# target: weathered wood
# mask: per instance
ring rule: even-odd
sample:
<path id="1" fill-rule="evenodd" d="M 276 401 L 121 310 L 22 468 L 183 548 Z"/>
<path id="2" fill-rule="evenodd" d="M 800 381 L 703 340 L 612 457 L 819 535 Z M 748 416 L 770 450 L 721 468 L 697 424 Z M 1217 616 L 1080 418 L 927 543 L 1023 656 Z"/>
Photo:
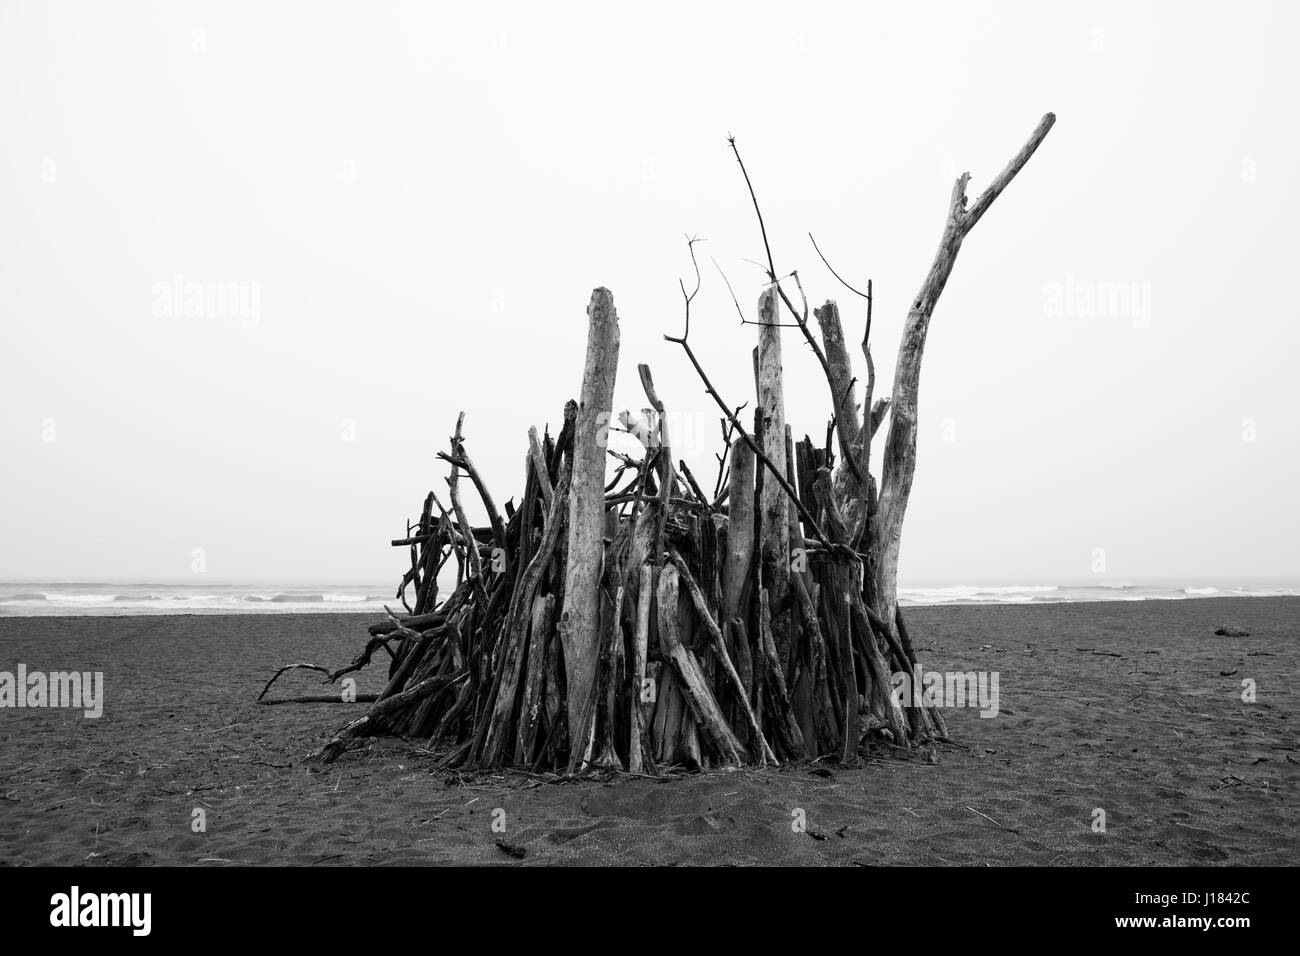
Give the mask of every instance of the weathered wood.
<path id="1" fill-rule="evenodd" d="M 850 531 L 848 545 L 856 547 L 866 524 L 871 489 L 869 468 L 871 438 L 875 429 L 863 427 L 853 392 L 854 377 L 851 359 L 846 345 L 837 304 L 828 299 L 821 308 L 813 311 L 819 322 L 828 363 L 827 375 L 837 399 L 835 410 L 835 426 L 841 438 L 842 457 L 833 477 L 835 495 Z M 868 370 L 862 407 L 869 420 L 875 381 L 875 369 L 868 342 L 865 336 L 861 345 Z"/>
<path id="2" fill-rule="evenodd" d="M 682 714 L 685 706 L 671 666 L 663 666 L 660 671 L 656 695 L 657 701 L 652 735 L 655 757 L 661 766 L 671 766 L 677 762 Z"/>
<path id="3" fill-rule="evenodd" d="M 758 304 L 759 339 L 757 371 L 758 409 L 763 421 L 762 442 L 763 451 L 775 467 L 784 471 L 786 460 L 786 439 L 780 318 L 776 287 L 768 287 L 760 296 Z M 759 505 L 761 533 L 759 542 L 764 585 L 779 599 L 785 597 L 789 584 L 789 549 L 786 493 L 781 484 L 765 481 Z M 783 663 L 787 660 L 790 642 L 786 614 L 775 614 L 773 620 L 773 630 L 779 658 Z"/>
<path id="4" fill-rule="evenodd" d="M 748 700 L 752 702 L 754 698 L 754 679 L 751 647 L 746 627 L 743 620 L 739 617 L 733 617 L 728 623 L 728 629 L 730 636 L 730 647 L 735 653 L 735 663 L 738 675 Z"/>
<path id="5" fill-rule="evenodd" d="M 442 646 L 433 648 L 415 668 L 407 684 L 415 684 L 433 676 L 454 678 L 463 671 L 463 660 L 459 653 L 459 625 L 453 621 L 441 641 Z M 432 695 L 407 708 L 404 715 L 395 715 L 392 725 L 394 732 L 417 736 L 426 736 L 436 725 L 441 695 Z"/>
<path id="6" fill-rule="evenodd" d="M 572 459 L 574 433 L 578 410 L 578 404 L 575 400 L 571 399 L 566 402 L 563 413 L 563 424 L 560 432 L 551 448 L 548 460 L 548 473 L 553 485 L 558 476 L 562 457 L 567 455 Z"/>
<path id="7" fill-rule="evenodd" d="M 535 520 L 535 512 L 541 501 L 538 478 L 533 465 L 531 455 L 526 454 L 524 459 L 525 463 L 525 487 L 523 500 L 521 506 L 513 515 L 507 531 L 514 534 L 515 551 L 514 560 L 516 568 L 526 567 L 531 558 Z M 550 506 L 542 505 L 544 515 Z"/>
<path id="8" fill-rule="evenodd" d="M 847 497 L 855 497 L 865 479 L 866 469 L 862 467 L 862 436 L 859 409 L 853 389 L 856 380 L 853 374 L 852 362 L 845 341 L 838 305 L 834 300 L 827 300 L 822 307 L 813 310 L 821 331 L 822 343 L 827 361 L 827 376 L 833 397 L 833 413 L 835 425 L 840 439 L 841 458 L 836 477 L 837 482 L 843 481 L 849 495 L 841 498 L 841 507 L 845 506 Z M 866 407 L 870 408 L 869 396 Z"/>
<path id="9" fill-rule="evenodd" d="M 542 541 L 518 583 L 503 627 L 504 643 L 496 679 L 495 704 L 479 760 L 485 766 L 496 766 L 500 761 L 505 738 L 513 722 L 518 684 L 524 661 L 524 645 L 529 625 L 534 597 L 543 572 L 550 561 L 560 536 L 569 489 L 567 472 L 562 470 L 551 508 L 546 517 Z"/>
<path id="10" fill-rule="evenodd" d="M 379 700 L 383 700 L 402 690 L 417 664 L 421 661 L 423 652 L 435 638 L 441 636 L 440 629 L 432 629 L 422 633 L 408 632 L 410 643 L 399 661 L 394 661 L 396 668 L 391 675 L 389 681 L 379 696 Z"/>
<path id="11" fill-rule="evenodd" d="M 904 715 L 892 694 L 891 674 L 875 640 L 866 609 L 859 590 L 851 585 L 847 591 L 852 619 L 852 628 L 854 639 L 868 672 L 868 697 L 872 714 L 888 726 L 896 744 L 905 748 L 911 745 Z"/>
<path id="12" fill-rule="evenodd" d="M 707 514 L 701 517 L 698 528 L 698 548 L 700 575 L 699 583 L 709 609 L 716 619 L 721 609 L 721 589 L 719 572 L 722 562 L 720 551 L 721 526 L 726 520 L 719 515 Z"/>
<path id="13" fill-rule="evenodd" d="M 779 761 L 764 736 L 751 707 L 743 684 L 728 654 L 722 634 L 710 612 L 703 592 L 691 574 L 684 560 L 676 550 L 671 550 L 669 555 L 673 565 L 678 571 L 680 581 L 685 584 L 696 613 L 711 641 L 713 648 L 736 695 L 747 722 L 754 735 L 755 744 L 766 761 L 779 765 Z"/>
<path id="14" fill-rule="evenodd" d="M 617 716 L 617 686 L 622 656 L 622 642 L 621 620 L 625 589 L 620 582 L 616 587 L 613 604 L 606 615 L 602 627 L 604 634 L 600 668 L 601 678 L 595 685 L 597 712 L 593 721 L 593 735 L 590 747 L 592 755 L 587 761 L 590 765 L 622 769 L 622 763 L 616 751 L 614 732 Z M 616 568 L 610 576 L 617 581 L 621 576 L 621 569 Z"/>
<path id="15" fill-rule="evenodd" d="M 535 426 L 530 426 L 528 433 L 529 441 L 529 453 L 546 509 L 550 507 L 553 495 L 553 489 L 551 484 L 547 465 L 543 451 L 539 443 Z"/>
<path id="16" fill-rule="evenodd" d="M 369 626 L 368 633 L 373 636 L 380 636 L 394 633 L 401 626 L 420 631 L 439 626 L 445 623 L 448 616 L 443 608 L 437 611 L 420 615 L 398 616 L 396 622 L 388 619 Z"/>
<path id="17" fill-rule="evenodd" d="M 568 732 L 565 684 L 562 671 L 562 651 L 557 642 L 557 635 L 553 635 L 551 641 L 551 652 L 546 655 L 545 662 L 546 673 L 543 697 L 543 712 L 547 730 L 543 753 L 554 763 L 560 753 L 568 748 Z M 556 595 L 556 607 L 560 606 L 560 597 Z"/>
<path id="18" fill-rule="evenodd" d="M 722 617 L 727 620 L 741 613 L 740 602 L 746 581 L 751 571 L 754 549 L 755 518 L 754 503 L 755 457 L 748 445 L 741 443 L 732 447 L 729 486 L 729 516 L 727 530 L 727 547 L 722 579 Z"/>
<path id="19" fill-rule="evenodd" d="M 659 470 L 658 480 L 659 508 L 656 514 L 655 537 L 650 559 L 657 566 L 662 563 L 665 545 L 666 523 L 675 482 L 672 466 L 672 451 L 665 406 L 656 393 L 651 372 L 647 364 L 642 363 L 637 366 L 643 388 L 655 414 L 656 423 L 654 444 Z M 647 445 L 647 454 L 653 446 Z"/>
<path id="20" fill-rule="evenodd" d="M 594 289 L 588 309 L 588 339 L 582 390 L 573 429 L 573 464 L 569 505 L 568 548 L 564 590 L 565 600 L 559 627 L 567 678 L 567 705 L 570 728 L 580 726 L 593 687 L 600 642 L 599 617 L 599 587 L 603 572 L 605 507 L 604 494 L 607 432 L 611 416 L 620 340 L 618 320 L 611 293 L 605 288 Z"/>
<path id="21" fill-rule="evenodd" d="M 836 593 L 843 612 L 835 631 L 840 642 L 838 650 L 841 667 L 843 714 L 840 759 L 846 763 L 856 758 L 861 733 L 860 728 L 859 699 L 856 664 L 852 642 L 851 604 L 852 596 L 847 593 L 848 583 L 844 569 L 838 566 L 833 573 L 837 588 Z"/>
<path id="22" fill-rule="evenodd" d="M 268 705 L 312 703 L 347 704 L 372 703 L 376 701 L 378 694 L 358 694 L 355 698 L 347 699 L 338 694 L 334 695 L 310 695 L 286 698 L 259 699 L 255 702 L 260 705 Z"/>
<path id="23" fill-rule="evenodd" d="M 811 663 L 811 689 L 814 731 L 812 736 L 805 733 L 805 740 L 816 739 L 819 753 L 828 753 L 840 743 L 838 718 L 834 702 L 836 698 L 831 689 L 827 647 L 815 603 L 803 576 L 792 576 L 791 585 L 799 605 L 803 624 L 809 639 Z"/>
<path id="24" fill-rule="evenodd" d="M 436 596 L 436 575 L 434 571 L 437 565 L 437 554 L 441 549 L 440 544 L 432 531 L 432 520 L 433 494 L 431 490 L 426 497 L 418 527 L 419 536 L 425 539 L 419 546 L 418 575 L 413 575 L 413 581 L 416 585 L 416 602 L 412 612 L 418 614 L 426 610 L 426 603 L 429 599 L 431 587 Z"/>
<path id="25" fill-rule="evenodd" d="M 527 664 L 526 669 L 527 675 L 521 707 L 518 739 L 515 755 L 516 764 L 531 764 L 535 751 L 537 730 L 541 720 L 544 701 L 545 658 L 550 649 L 555 601 L 554 594 L 539 595 L 534 598 L 531 616 Z"/>
<path id="26" fill-rule="evenodd" d="M 889 410 L 890 402 L 890 397 L 883 397 L 875 400 L 874 404 L 872 405 L 870 419 L 870 434 L 872 438 L 876 434 Z"/>
<path id="27" fill-rule="evenodd" d="M 484 583 L 484 576 L 477 544 L 471 536 L 467 541 L 465 550 L 472 583 L 478 593 L 481 606 L 486 606 L 488 602 Z M 460 467 L 454 463 L 447 481 L 452 505 L 460 529 L 470 528 L 459 492 L 459 479 Z M 453 450 L 460 448 L 464 411 L 458 414 L 455 432 L 452 441 Z"/>
<path id="28" fill-rule="evenodd" d="M 891 694 L 890 671 L 875 637 L 870 621 L 870 614 L 863 599 L 862 564 L 841 558 L 832 571 L 836 594 L 848 603 L 850 623 L 841 628 L 841 640 L 848 634 L 855 643 L 864 667 L 862 675 L 871 712 L 878 722 L 888 727 L 897 745 L 906 747 L 909 743 L 904 716 Z M 830 487 L 829 469 L 823 467 L 819 472 L 815 487 L 826 517 L 826 527 L 833 540 L 842 541 L 850 535 Z M 841 666 L 844 671 L 843 678 L 848 684 L 848 667 L 844 661 L 855 661 L 850 649 L 841 653 Z M 845 748 L 849 747 L 849 731 L 845 728 Z M 854 739 L 851 749 L 856 753 L 857 743 Z M 846 723 L 850 720 L 846 705 Z"/>
<path id="29" fill-rule="evenodd" d="M 914 681 L 917 677 L 918 661 L 913 649 L 908 629 L 905 623 L 901 607 L 896 609 L 895 621 L 897 632 L 907 658 L 911 666 L 911 674 Z M 940 709 L 936 707 L 927 707 L 927 713 L 934 727 L 936 735 L 942 738 L 947 738 L 948 734 L 945 720 Z"/>
<path id="30" fill-rule="evenodd" d="M 433 677 L 425 680 L 383 701 L 377 702 L 368 709 L 366 714 L 347 724 L 337 734 L 309 759 L 330 764 L 343 753 L 350 741 L 358 737 L 373 735 L 381 731 L 386 716 L 398 712 L 413 703 L 448 686 L 453 680 L 445 677 Z"/>
<path id="31" fill-rule="evenodd" d="M 890 404 L 891 422 L 884 453 L 879 504 L 880 511 L 879 562 L 877 570 L 877 611 L 883 620 L 893 621 L 897 605 L 897 568 L 902 526 L 915 472 L 917 412 L 921 360 L 931 317 L 952 270 L 965 237 L 1031 157 L 1056 120 L 1050 112 L 1044 116 L 1027 142 L 968 210 L 966 191 L 970 173 L 962 173 L 953 186 L 940 245 L 927 275 L 908 312 L 898 352 Z"/>
<path id="32" fill-rule="evenodd" d="M 775 738 L 789 759 L 800 760 L 807 756 L 801 731 L 792 711 L 781 662 L 772 631 L 768 589 L 761 588 L 759 602 L 759 646 L 756 650 L 756 657 L 762 658 L 764 689 L 771 704 L 770 720 L 775 727 Z"/>
<path id="33" fill-rule="evenodd" d="M 657 595 L 660 648 L 666 660 L 671 664 L 692 715 L 709 740 L 714 751 L 724 766 L 739 766 L 743 748 L 726 722 L 693 654 L 681 643 L 676 612 L 678 600 L 678 571 L 671 562 L 660 569 Z"/>
<path id="34" fill-rule="evenodd" d="M 495 546 L 502 549 L 506 548 L 506 537 L 505 526 L 498 512 L 494 501 L 481 475 L 466 451 L 460 435 L 460 421 L 458 425 L 453 454 L 439 452 L 438 457 L 465 471 L 470 477 L 478 492 L 488 516 Z M 461 527 L 469 527 L 463 522 Z"/>
<path id="35" fill-rule="evenodd" d="M 814 669 L 810 636 L 802 625 L 802 616 L 792 612 L 786 616 L 791 640 L 786 675 L 787 682 L 790 687 L 793 709 L 805 742 L 812 743 L 816 737 L 812 698 Z M 811 586 L 812 578 L 808 569 L 807 550 L 795 502 L 789 501 L 786 508 L 789 546 L 791 554 L 789 603 L 796 608 L 795 581 L 801 581 L 805 587 Z M 794 461 L 794 443 L 791 428 L 786 425 L 786 465 L 788 481 L 798 487 Z"/>
<path id="36" fill-rule="evenodd" d="M 708 765 L 702 749 L 698 724 L 687 702 L 688 698 L 684 692 L 681 695 L 683 702 L 681 717 L 679 747 L 679 758 L 684 765 L 689 768 L 702 770 L 707 769 Z"/>
<path id="37" fill-rule="evenodd" d="M 645 744 L 645 708 L 643 700 L 646 695 L 646 669 L 651 606 L 653 599 L 653 588 L 654 568 L 649 564 L 643 563 L 640 568 L 637 607 L 636 628 L 633 643 L 633 657 L 631 673 L 629 755 L 628 771 L 640 773 L 644 767 L 643 755 Z"/>

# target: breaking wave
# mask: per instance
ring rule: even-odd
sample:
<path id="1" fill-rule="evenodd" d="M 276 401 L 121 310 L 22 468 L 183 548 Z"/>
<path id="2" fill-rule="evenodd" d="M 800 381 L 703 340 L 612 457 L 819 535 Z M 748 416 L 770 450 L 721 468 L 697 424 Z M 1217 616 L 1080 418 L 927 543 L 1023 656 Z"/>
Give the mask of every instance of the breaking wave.
<path id="1" fill-rule="evenodd" d="M 385 603 L 399 611 L 400 602 L 374 585 L 337 585 L 310 587 L 230 585 L 186 585 L 17 584 L 0 582 L 0 616 L 298 613 L 366 613 L 382 616 Z M 1273 586 L 1276 581 L 1256 586 L 1154 586 L 1119 582 L 1077 585 L 1023 584 L 999 585 L 961 585 L 899 588 L 899 603 L 904 606 L 958 605 L 1027 605 L 1099 601 L 1192 600 L 1208 598 L 1300 596 L 1300 586 Z"/>

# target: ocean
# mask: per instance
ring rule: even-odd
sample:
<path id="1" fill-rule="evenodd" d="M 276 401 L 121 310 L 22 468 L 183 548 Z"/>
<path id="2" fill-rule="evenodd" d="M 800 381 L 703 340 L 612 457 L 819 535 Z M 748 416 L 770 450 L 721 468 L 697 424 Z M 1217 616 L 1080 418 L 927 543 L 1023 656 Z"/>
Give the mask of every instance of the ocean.
<path id="1" fill-rule="evenodd" d="M 114 616 L 176 614 L 300 613 L 361 613 L 382 617 L 385 603 L 396 613 L 404 612 L 390 585 L 336 585 L 88 583 L 80 582 L 0 583 L 0 616 Z M 1250 582 L 1138 583 L 1070 584 L 946 585 L 899 588 L 901 606 L 1028 604 L 1045 604 L 1100 601 L 1186 600 L 1210 597 L 1257 597 L 1300 596 L 1300 581 L 1271 579 Z"/>

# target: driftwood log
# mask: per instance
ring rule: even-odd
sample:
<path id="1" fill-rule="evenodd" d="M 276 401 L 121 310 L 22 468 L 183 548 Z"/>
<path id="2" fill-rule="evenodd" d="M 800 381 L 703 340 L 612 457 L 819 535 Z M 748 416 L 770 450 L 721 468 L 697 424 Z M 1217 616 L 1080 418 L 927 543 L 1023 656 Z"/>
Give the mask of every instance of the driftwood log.
<path id="1" fill-rule="evenodd" d="M 582 389 L 573 434 L 573 472 L 569 506 L 567 566 L 565 572 L 564 594 L 566 598 L 559 625 L 568 684 L 567 702 L 569 727 L 577 727 L 593 691 L 600 634 L 600 582 L 604 565 L 605 493 L 605 471 L 607 434 L 610 423 L 620 341 L 617 315 L 611 294 L 605 288 L 594 289 L 588 309 L 589 333 Z"/>

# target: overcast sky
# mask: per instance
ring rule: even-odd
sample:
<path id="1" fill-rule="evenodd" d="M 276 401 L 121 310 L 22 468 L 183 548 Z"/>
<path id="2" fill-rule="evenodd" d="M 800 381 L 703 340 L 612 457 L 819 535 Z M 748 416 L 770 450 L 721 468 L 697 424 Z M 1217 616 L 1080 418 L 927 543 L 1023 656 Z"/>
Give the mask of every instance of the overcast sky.
<path id="1" fill-rule="evenodd" d="M 725 135 L 736 134 L 765 212 L 778 272 L 799 269 L 814 304 L 835 296 L 856 342 L 865 311 L 819 264 L 808 231 L 850 282 L 875 280 L 875 357 L 886 390 L 906 309 L 933 259 L 953 178 L 968 169 L 977 196 L 1050 109 L 1059 120 L 1038 153 L 968 238 L 932 323 L 922 376 L 918 472 L 903 537 L 901 583 L 1090 579 L 1103 548 L 1106 580 L 1300 575 L 1297 252 L 1300 80 L 1295 3 L 652 4 L 625 14 L 607 4 L 394 5 L 386 3 L 7 3 L 0 7 L 0 319 L 1 579 L 190 581 L 194 549 L 203 548 L 210 580 L 390 581 L 405 557 L 387 545 L 447 471 L 435 458 L 464 409 L 467 445 L 500 503 L 521 491 L 527 426 L 559 425 L 564 401 L 579 394 L 590 289 L 612 289 L 623 335 L 616 408 L 643 406 L 635 363 L 649 362 L 689 465 L 712 486 L 718 416 L 681 351 L 661 338 L 680 329 L 686 233 L 707 237 L 691 342 L 729 403 L 752 400 L 754 327 L 741 325 L 709 257 L 717 258 L 751 314 L 761 288 L 762 241 Z M 787 413 L 796 433 L 823 437 L 830 401 L 814 357 L 786 330 Z M 237 285 L 227 315 L 215 298 L 192 315 L 172 287 Z"/>

